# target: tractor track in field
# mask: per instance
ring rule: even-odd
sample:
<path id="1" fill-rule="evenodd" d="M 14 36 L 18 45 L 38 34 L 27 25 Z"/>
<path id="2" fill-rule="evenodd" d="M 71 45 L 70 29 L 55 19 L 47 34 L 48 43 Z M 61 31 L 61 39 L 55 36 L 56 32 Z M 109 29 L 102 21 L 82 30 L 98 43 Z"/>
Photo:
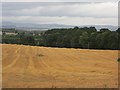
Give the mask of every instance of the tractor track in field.
<path id="1" fill-rule="evenodd" d="M 3 71 L 3 87 L 10 88 L 19 88 L 25 88 L 29 87 L 34 88 L 49 88 L 54 87 L 67 88 L 65 87 L 74 88 L 72 87 L 81 88 L 93 88 L 98 87 L 96 88 L 102 87 L 102 88 L 106 87 L 111 88 L 116 88 L 118 85 L 118 72 L 117 74 L 118 64 L 116 58 L 117 58 L 118 52 L 117 50 L 95 50 L 75 49 L 60 48 L 40 47 L 33 46 L 15 45 L 10 44 L 12 45 L 3 44 L 3 61 L 2 59 L 3 67 L 2 65 Z"/>

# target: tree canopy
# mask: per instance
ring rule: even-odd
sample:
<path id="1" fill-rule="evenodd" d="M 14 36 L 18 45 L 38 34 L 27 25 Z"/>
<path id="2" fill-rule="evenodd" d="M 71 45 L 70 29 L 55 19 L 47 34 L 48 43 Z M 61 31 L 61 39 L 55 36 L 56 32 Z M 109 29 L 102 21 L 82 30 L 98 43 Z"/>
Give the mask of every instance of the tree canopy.
<path id="1" fill-rule="evenodd" d="M 4 34 L 2 39 L 3 41 L 3 43 L 13 43 L 29 45 L 46 46 L 50 47 L 69 48 L 75 48 L 92 49 L 113 49 L 115 50 L 120 49 L 120 44 L 119 40 L 120 36 L 120 28 L 119 28 L 115 31 L 110 31 L 109 29 L 105 28 L 100 29 L 100 31 L 97 31 L 95 27 L 86 27 L 80 28 L 76 26 L 77 27 L 71 28 L 57 29 L 53 29 L 46 31 L 45 32 L 40 34 L 41 35 L 35 33 L 31 34 L 27 34 L 23 32 L 23 33 L 15 35 L 16 36 L 8 35 Z M 36 35 L 33 35 L 34 34 Z"/>

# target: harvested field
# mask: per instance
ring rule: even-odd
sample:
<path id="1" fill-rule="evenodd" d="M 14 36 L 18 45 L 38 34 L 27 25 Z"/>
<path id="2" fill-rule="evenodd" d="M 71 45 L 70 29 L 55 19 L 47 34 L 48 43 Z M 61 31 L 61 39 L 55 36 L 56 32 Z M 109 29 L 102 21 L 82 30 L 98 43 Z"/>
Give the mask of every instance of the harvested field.
<path id="1" fill-rule="evenodd" d="M 118 64 L 117 60 L 118 56 L 118 51 L 116 50 L 97 50 L 77 49 L 56 48 L 44 47 L 31 46 L 17 45 L 11 45 L 3 44 L 2 47 L 2 59 L 3 79 L 3 88 L 54 88 L 103 88 L 117 88 L 118 86 Z"/>

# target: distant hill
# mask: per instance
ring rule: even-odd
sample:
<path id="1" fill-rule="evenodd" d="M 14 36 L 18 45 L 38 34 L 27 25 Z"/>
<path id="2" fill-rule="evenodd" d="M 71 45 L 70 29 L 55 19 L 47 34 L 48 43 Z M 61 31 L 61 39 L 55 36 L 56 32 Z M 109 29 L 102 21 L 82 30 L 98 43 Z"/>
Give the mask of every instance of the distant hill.
<path id="1" fill-rule="evenodd" d="M 22 30 L 20 29 L 25 30 L 37 30 L 44 31 L 49 29 L 58 28 L 71 28 L 75 27 L 75 25 L 71 25 L 57 24 L 40 24 L 26 23 L 21 23 L 7 22 L 2 22 L 2 27 L 5 28 L 14 28 L 18 29 Z M 85 25 L 81 26 L 77 26 L 80 27 L 88 27 L 92 26 L 96 27 L 97 30 L 100 30 L 102 28 L 107 28 L 113 31 L 117 30 L 117 26 L 107 25 Z"/>
<path id="2" fill-rule="evenodd" d="M 56 28 L 72 28 L 75 27 L 70 25 L 56 24 L 39 24 L 25 23 L 19 23 L 7 22 L 3 22 L 2 25 L 3 28 L 11 28 L 24 29 L 37 30 L 46 30 Z"/>
<path id="3" fill-rule="evenodd" d="M 102 28 L 107 28 L 111 30 L 112 31 L 114 31 L 118 29 L 118 26 L 108 25 L 85 25 L 87 26 L 83 25 L 85 26 L 81 26 L 79 27 L 86 27 L 86 26 L 89 27 L 93 26 L 96 27 L 97 30 L 100 30 Z"/>

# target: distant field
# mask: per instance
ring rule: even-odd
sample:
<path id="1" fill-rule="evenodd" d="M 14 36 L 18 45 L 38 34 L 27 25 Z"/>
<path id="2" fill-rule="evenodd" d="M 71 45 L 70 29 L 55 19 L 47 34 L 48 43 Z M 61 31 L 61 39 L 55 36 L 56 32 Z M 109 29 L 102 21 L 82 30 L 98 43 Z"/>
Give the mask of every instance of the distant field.
<path id="1" fill-rule="evenodd" d="M 112 50 L 95 50 L 75 49 L 58 48 L 42 47 L 33 46 L 15 45 L 9 45 L 6 44 L 2 45 L 3 52 L 2 50 L 2 55 L 3 75 L 3 88 L 9 88 L 7 87 L 18 88 L 67 88 L 109 88 L 113 88 L 118 87 L 118 62 L 117 64 L 118 51 Z"/>

